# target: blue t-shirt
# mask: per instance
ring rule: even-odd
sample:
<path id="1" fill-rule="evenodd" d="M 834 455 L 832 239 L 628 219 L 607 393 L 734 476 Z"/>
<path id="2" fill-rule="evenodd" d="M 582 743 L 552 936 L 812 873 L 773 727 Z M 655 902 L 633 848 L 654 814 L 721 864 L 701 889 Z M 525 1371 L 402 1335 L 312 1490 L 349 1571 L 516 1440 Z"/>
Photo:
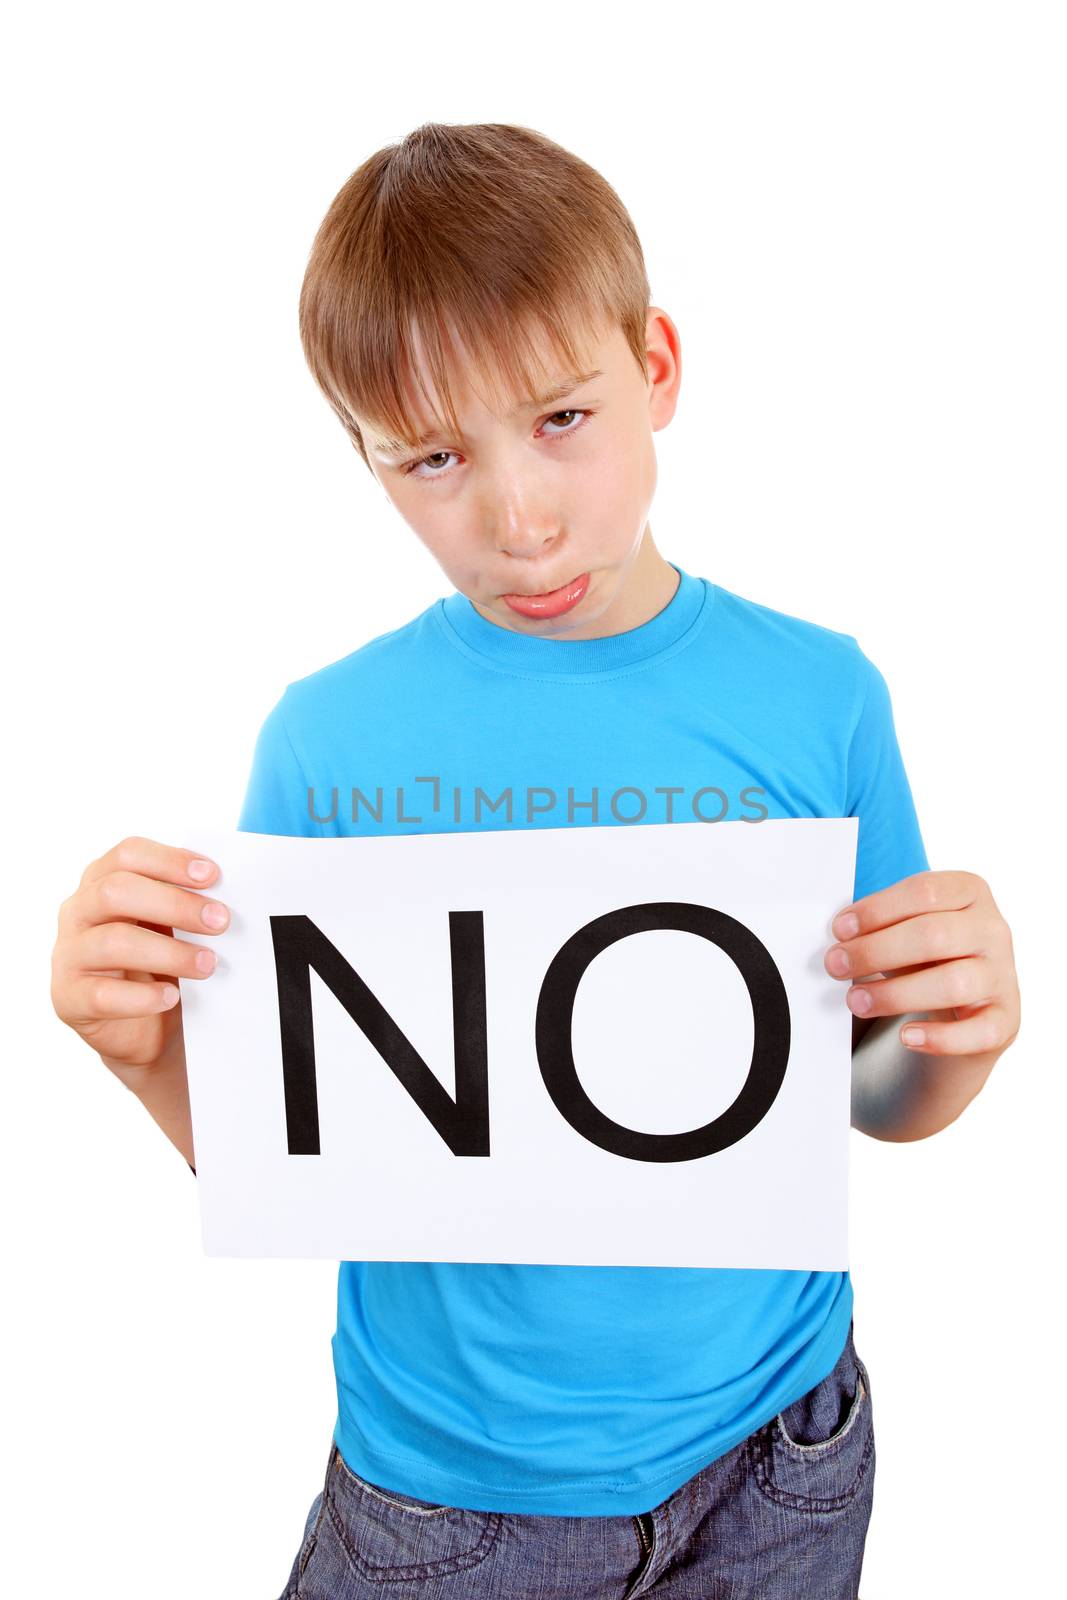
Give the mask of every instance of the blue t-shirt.
<path id="1" fill-rule="evenodd" d="M 554 640 L 522 634 L 488 621 L 458 591 L 319 671 L 289 684 L 260 730 L 239 829 L 277 835 L 334 836 L 756 818 L 859 816 L 855 899 L 928 867 L 883 677 L 851 636 L 762 606 L 672 565 L 680 582 L 667 607 L 641 626 L 596 640 Z M 354 1472 L 378 1485 L 434 1502 L 480 1510 L 563 1515 L 626 1515 L 650 1508 L 805 1393 L 834 1367 L 848 1335 L 853 1300 L 849 1272 L 420 1262 L 342 1261 L 339 1268 L 337 1329 L 332 1342 L 338 1401 L 335 1443 Z"/>

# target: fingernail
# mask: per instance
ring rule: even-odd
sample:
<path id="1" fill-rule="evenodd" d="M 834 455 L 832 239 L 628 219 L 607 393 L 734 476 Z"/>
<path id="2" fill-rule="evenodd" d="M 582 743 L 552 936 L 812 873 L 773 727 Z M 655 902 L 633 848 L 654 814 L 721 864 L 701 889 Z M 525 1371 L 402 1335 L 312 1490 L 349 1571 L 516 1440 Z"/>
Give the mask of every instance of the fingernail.
<path id="1" fill-rule="evenodd" d="M 850 968 L 850 962 L 848 953 L 839 947 L 836 947 L 829 952 L 827 959 L 827 965 L 833 975 L 842 977 L 848 975 Z"/>
<path id="2" fill-rule="evenodd" d="M 214 951 L 203 949 L 197 952 L 195 962 L 198 970 L 206 974 L 213 973 L 217 964 L 217 956 Z"/>
<path id="3" fill-rule="evenodd" d="M 902 1038 L 905 1043 L 909 1045 L 918 1046 L 924 1044 L 926 1038 L 925 1031 L 921 1028 L 909 1026 L 902 1031 Z"/>
<path id="4" fill-rule="evenodd" d="M 202 912 L 202 919 L 206 925 L 220 929 L 225 926 L 228 920 L 228 913 L 226 908 L 219 903 L 209 903 Z"/>
<path id="5" fill-rule="evenodd" d="M 869 991 L 862 989 L 854 989 L 849 992 L 846 998 L 850 1008 L 856 1015 L 864 1015 L 869 1012 L 873 1004 L 873 999 Z"/>
<path id="6" fill-rule="evenodd" d="M 832 923 L 832 930 L 836 937 L 843 940 L 855 937 L 859 932 L 859 919 L 853 912 L 842 912 L 837 914 Z"/>
<path id="7" fill-rule="evenodd" d="M 214 869 L 213 862 L 198 858 L 190 862 L 188 866 L 188 876 L 197 881 L 206 880 L 212 873 Z"/>

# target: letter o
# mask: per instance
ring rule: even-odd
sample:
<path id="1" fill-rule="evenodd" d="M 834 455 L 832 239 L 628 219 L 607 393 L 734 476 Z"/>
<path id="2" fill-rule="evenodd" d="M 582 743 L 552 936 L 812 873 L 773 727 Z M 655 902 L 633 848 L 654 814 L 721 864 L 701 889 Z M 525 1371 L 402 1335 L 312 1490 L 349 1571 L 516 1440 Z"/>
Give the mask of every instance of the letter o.
<path id="1" fill-rule="evenodd" d="M 546 1088 L 559 1113 L 582 1136 L 601 1149 L 630 1159 L 663 1162 L 693 1160 L 726 1149 L 751 1133 L 772 1107 L 783 1082 L 790 1049 L 790 1012 L 784 983 L 770 952 L 745 924 L 714 908 L 687 902 L 650 902 L 617 909 L 587 923 L 562 945 L 547 969 L 538 997 L 535 1027 L 537 1059 Z M 636 933 L 670 928 L 699 936 L 718 946 L 736 965 L 746 985 L 753 1008 L 754 1034 L 752 1058 L 746 1080 L 730 1107 L 703 1127 L 671 1134 L 656 1134 L 625 1128 L 598 1109 L 579 1082 L 572 1051 L 573 1009 L 580 980 L 593 960 L 609 946 Z"/>

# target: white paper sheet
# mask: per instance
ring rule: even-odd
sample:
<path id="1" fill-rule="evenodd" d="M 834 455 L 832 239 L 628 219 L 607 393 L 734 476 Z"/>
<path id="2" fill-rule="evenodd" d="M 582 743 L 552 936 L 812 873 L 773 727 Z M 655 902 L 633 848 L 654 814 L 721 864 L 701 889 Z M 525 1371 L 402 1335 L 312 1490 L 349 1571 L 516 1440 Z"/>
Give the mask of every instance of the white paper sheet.
<path id="1" fill-rule="evenodd" d="M 180 979 L 204 1246 L 207 1255 L 843 1270 L 848 1264 L 847 1205 L 852 1025 L 843 983 L 824 972 L 831 917 L 852 897 L 858 820 L 823 818 L 304 839 L 194 828 L 185 843 L 219 863 L 222 878 L 210 890 L 232 910 L 224 935 L 188 938 L 218 951 L 219 967 L 208 980 Z M 457 1096 L 456 1049 L 463 1060 L 463 1096 Z"/>

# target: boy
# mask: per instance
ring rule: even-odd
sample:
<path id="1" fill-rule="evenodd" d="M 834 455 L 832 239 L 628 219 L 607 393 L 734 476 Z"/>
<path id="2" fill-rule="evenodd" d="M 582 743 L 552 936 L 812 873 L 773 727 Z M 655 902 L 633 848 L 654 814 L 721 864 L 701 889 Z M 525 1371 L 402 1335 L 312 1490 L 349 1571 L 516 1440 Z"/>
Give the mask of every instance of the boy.
<path id="1" fill-rule="evenodd" d="M 856 814 L 860 818 L 854 904 L 835 917 L 826 970 L 844 979 L 854 1019 L 853 1125 L 882 1140 L 926 1138 L 960 1114 L 1019 1030 L 1019 1003 L 1009 931 L 981 877 L 929 871 L 883 679 L 853 637 L 774 611 L 689 574 L 659 554 L 647 519 L 657 478 L 652 435 L 672 420 L 681 376 L 676 327 L 651 300 L 639 240 L 615 192 L 587 165 L 526 127 L 428 124 L 370 158 L 341 188 L 315 238 L 301 295 L 300 330 L 310 369 L 377 483 L 455 587 L 416 618 L 288 687 L 260 729 L 240 828 L 312 836 L 489 828 Z M 322 1492 L 315 1498 L 284 1596 L 455 1596 L 855 1596 L 871 1505 L 875 1456 L 868 1374 L 853 1345 L 849 1273 L 342 1261 L 333 1352 L 339 1409 Z M 223 930 L 226 909 L 203 897 L 218 869 L 181 849 L 129 838 L 91 866 L 61 912 L 52 991 L 57 1013 L 89 1041 L 194 1165 L 176 976 L 207 977 L 214 958 L 170 934 Z M 914 1044 L 901 1018 L 923 1022 Z"/>

